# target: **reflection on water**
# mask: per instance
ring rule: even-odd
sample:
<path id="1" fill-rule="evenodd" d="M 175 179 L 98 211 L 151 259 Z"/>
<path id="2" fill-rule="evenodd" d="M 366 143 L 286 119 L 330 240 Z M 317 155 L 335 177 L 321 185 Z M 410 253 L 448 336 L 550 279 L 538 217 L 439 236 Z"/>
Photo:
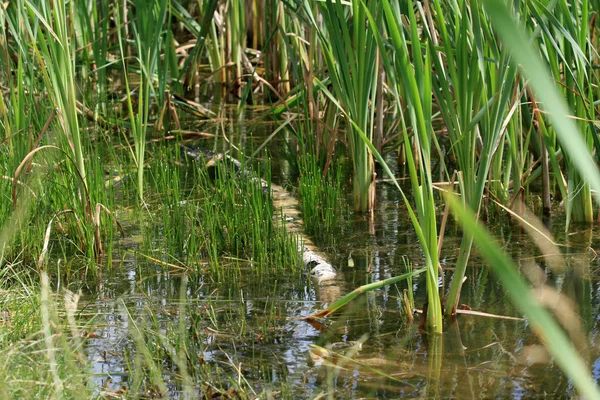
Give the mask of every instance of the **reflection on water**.
<path id="1" fill-rule="evenodd" d="M 571 385 L 557 368 L 546 363 L 536 364 L 545 357 L 534 354 L 539 340 L 529 331 L 527 321 L 515 321 L 474 316 L 459 316 L 455 322 L 448 323 L 442 336 L 432 338 L 418 331 L 418 320 L 411 324 L 405 322 L 399 295 L 404 287 L 400 284 L 366 294 L 319 326 L 313 326 L 297 318 L 309 315 L 360 285 L 403 272 L 402 255 L 409 255 L 415 264 L 419 263 L 418 248 L 407 224 L 400 216 L 401 207 L 382 204 L 380 213 L 389 216 L 391 209 L 399 210 L 396 217 L 378 219 L 374 238 L 358 230 L 350 232 L 332 257 L 341 268 L 343 279 L 316 287 L 304 277 L 273 276 L 256 281 L 251 274 L 240 274 L 236 282 L 206 283 L 190 279 L 186 288 L 186 324 L 199 323 L 204 332 L 202 359 L 206 362 L 226 362 L 228 354 L 244 365 L 245 376 L 256 389 L 270 387 L 275 391 L 285 382 L 292 397 L 310 397 L 332 390 L 338 398 L 373 397 L 445 397 L 476 398 L 554 396 L 573 394 Z M 178 324 L 181 278 L 158 270 L 155 265 L 134 263 L 133 259 L 103 278 L 104 286 L 99 298 L 89 305 L 86 311 L 96 313 L 94 331 L 100 338 L 89 339 L 88 355 L 94 362 L 94 373 L 111 377 L 114 386 L 126 371 L 122 356 L 135 348 L 127 338 L 132 327 L 124 313 L 124 306 L 134 317 L 145 320 L 149 308 L 163 330 L 168 322 Z M 597 351 L 598 287 L 594 274 L 596 262 L 585 250 L 585 243 L 574 242 L 567 252 L 567 269 L 564 275 L 546 277 L 578 302 L 590 339 L 589 356 L 596 377 L 600 371 Z M 502 315 L 520 316 L 506 300 L 503 289 L 475 256 L 463 292 L 462 303 L 468 304 L 475 310 Z M 524 234 L 505 226 L 497 230 L 515 257 L 527 260 L 537 255 Z M 445 266 L 451 266 L 456 253 L 458 238 L 446 238 Z M 327 349 L 320 363 L 311 358 L 311 345 L 318 345 Z M 425 297 L 422 284 L 415 280 L 417 304 L 422 304 Z M 581 281 L 582 269 L 586 260 L 591 280 Z M 354 267 L 346 267 L 344 262 L 352 250 Z M 351 346 L 364 340 L 358 351 Z"/>
<path id="2" fill-rule="evenodd" d="M 99 293 L 92 295 L 85 311 L 95 315 L 92 329 L 99 337 L 89 339 L 87 351 L 102 384 L 110 380 L 115 389 L 127 371 L 123 356 L 136 350 L 129 334 L 134 328 L 127 314 L 167 336 L 182 322 L 186 331 L 198 332 L 191 362 L 231 365 L 231 360 L 240 365 L 244 376 L 257 393 L 276 393 L 284 388 L 281 397 L 313 398 L 322 394 L 332 394 L 334 398 L 396 398 L 405 396 L 431 398 L 520 398 L 574 396 L 572 385 L 545 355 L 527 322 L 466 315 L 446 324 L 443 336 L 429 336 L 418 330 L 418 316 L 412 324 L 406 321 L 400 296 L 405 284 L 401 283 L 361 296 L 350 305 L 320 324 L 310 324 L 299 319 L 317 311 L 360 285 L 404 273 L 403 256 L 407 256 L 416 269 L 423 264 L 418 243 L 396 189 L 380 183 L 377 194 L 378 206 L 374 221 L 374 235 L 368 219 L 355 215 L 350 228 L 336 238 L 337 247 L 325 249 L 340 272 L 340 279 L 315 286 L 306 275 L 273 274 L 261 277 L 241 271 L 220 282 L 193 273 L 185 281 L 181 275 L 174 275 L 129 253 L 123 253 L 124 260 L 120 266 L 104 273 Z M 549 224 L 557 241 L 569 245 L 563 249 L 565 268 L 560 274 L 547 269 L 537 250 L 525 233 L 501 218 L 490 218 L 488 226 L 520 266 L 533 266 L 541 271 L 546 284 L 551 284 L 577 304 L 589 342 L 585 351 L 595 378 L 600 378 L 599 339 L 598 321 L 600 316 L 598 259 L 588 248 L 598 248 L 598 226 L 568 235 L 563 234 L 564 221 L 558 217 Z M 493 314 L 520 317 L 520 313 L 508 302 L 502 287 L 474 253 L 460 300 L 475 310 Z M 460 241 L 460 233 L 453 223 L 448 225 L 441 257 L 448 285 Z M 416 277 L 414 284 L 417 307 L 422 308 L 425 286 Z M 355 264 L 349 267 L 347 260 L 351 253 Z M 230 375 L 235 377 L 237 372 L 229 368 Z M 280 177 L 286 167 L 279 166 Z"/>

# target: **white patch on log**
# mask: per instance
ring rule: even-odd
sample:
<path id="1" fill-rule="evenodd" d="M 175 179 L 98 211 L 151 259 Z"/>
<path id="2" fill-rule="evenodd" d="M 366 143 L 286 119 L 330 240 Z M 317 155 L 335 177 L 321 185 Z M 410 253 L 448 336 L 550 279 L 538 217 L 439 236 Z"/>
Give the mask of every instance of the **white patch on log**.
<path id="1" fill-rule="evenodd" d="M 313 251 L 303 246 L 301 250 L 302 252 L 303 260 L 305 267 L 311 267 L 311 277 L 317 280 L 319 283 L 323 281 L 335 279 L 337 275 L 336 271 L 331 264 L 327 262 L 324 258 L 320 256 Z"/>

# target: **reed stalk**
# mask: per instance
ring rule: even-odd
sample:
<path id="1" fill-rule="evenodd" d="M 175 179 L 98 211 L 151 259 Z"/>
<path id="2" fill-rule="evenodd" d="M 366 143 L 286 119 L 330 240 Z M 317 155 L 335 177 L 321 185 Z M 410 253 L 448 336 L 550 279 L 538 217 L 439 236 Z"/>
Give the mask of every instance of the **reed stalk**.
<path id="1" fill-rule="evenodd" d="M 74 16 L 69 13 L 64 2 L 47 1 L 36 4 L 28 0 L 24 2 L 31 15 L 26 18 L 23 14 L 21 22 L 34 42 L 34 53 L 39 63 L 42 79 L 51 102 L 56 110 L 59 129 L 59 134 L 54 137 L 65 157 L 62 164 L 67 171 L 66 177 L 70 176 L 71 182 L 67 182 L 68 187 L 73 184 L 77 188 L 69 200 L 75 213 L 81 216 L 83 232 L 80 230 L 83 249 L 89 250 L 92 257 L 102 254 L 99 217 L 93 208 L 96 201 L 90 197 L 89 182 L 86 165 L 87 161 L 83 149 L 83 140 L 78 119 L 75 67 L 75 49 L 70 37 L 72 26 L 68 23 L 74 21 Z M 33 154 L 43 147 L 38 147 L 39 138 L 35 148 L 29 151 L 25 159 L 29 160 Z"/>
<path id="2" fill-rule="evenodd" d="M 278 86 L 280 95 L 286 95 L 291 89 L 289 65 L 289 61 L 286 38 L 285 36 L 287 32 L 287 17 L 285 11 L 284 2 L 278 1 L 277 4 L 277 24 L 278 28 L 277 41 L 279 59 L 278 62 L 280 82 Z"/>
<path id="3" fill-rule="evenodd" d="M 428 303 L 427 324 L 431 332 L 442 332 L 442 311 L 438 285 L 439 273 L 438 248 L 438 238 L 431 162 L 434 133 L 432 123 L 432 64 L 431 53 L 427 47 L 421 48 L 417 21 L 412 1 L 408 2 L 408 30 L 411 45 L 410 49 L 402 21 L 403 15 L 398 5 L 387 0 L 381 0 L 393 51 L 394 57 L 389 57 L 382 40 L 378 36 L 381 55 L 388 74 L 395 85 L 396 92 L 405 102 L 410 123 L 415 133 L 413 137 L 414 145 L 411 151 L 406 147 L 406 156 L 416 212 L 416 218 L 412 224 L 422 232 L 419 239 L 425 258 Z M 407 126 L 402 123 L 404 143 L 409 143 Z M 409 205 L 405 197 L 405 202 Z"/>
<path id="4" fill-rule="evenodd" d="M 590 20 L 592 7 L 588 0 L 570 2 L 562 1 L 546 4 L 539 3 L 526 5 L 523 9 L 525 20 L 535 21 L 537 25 L 532 35 L 537 38 L 540 46 L 540 53 L 550 68 L 554 81 L 561 83 L 561 91 L 569 106 L 577 116 L 582 117 L 577 120 L 578 130 L 589 152 L 598 147 L 598 139 L 593 121 L 595 113 L 594 102 L 600 92 L 597 88 L 599 82 L 597 74 L 590 70 L 591 60 L 597 52 L 591 42 Z M 566 228 L 572 222 L 592 222 L 594 217 L 591 190 L 586 177 L 579 172 L 571 155 L 565 153 L 564 166 L 566 170 L 568 192 L 564 202 L 567 215 Z M 554 136 L 553 129 L 543 131 L 551 138 Z"/>
<path id="5" fill-rule="evenodd" d="M 59 138 L 65 150 L 69 149 L 75 159 L 78 172 L 81 177 L 81 185 L 86 187 L 86 168 L 76 106 L 77 102 L 75 76 L 75 64 L 74 49 L 69 36 L 69 27 L 67 21 L 74 17 L 68 15 L 64 2 L 51 0 L 37 5 L 28 0 L 25 0 L 25 4 L 39 22 L 36 26 L 38 32 L 30 31 L 31 38 L 36 45 L 35 50 L 41 58 L 42 76 L 52 100 L 59 113 L 59 120 L 62 134 Z"/>
<path id="6" fill-rule="evenodd" d="M 377 44 L 373 31 L 380 26 L 382 19 L 378 1 L 369 2 L 368 10 L 375 18 L 375 28 L 368 23 L 365 8 L 358 2 L 353 2 L 351 7 L 339 1 L 328 0 L 319 4 L 320 17 L 323 21 L 323 25 L 318 24 L 310 3 L 304 1 L 304 9 L 317 33 L 335 96 L 344 109 L 347 117 L 348 142 L 353 168 L 353 188 L 354 210 L 364 212 L 373 209 L 375 202 L 375 180 L 373 155 L 361 138 L 359 131 L 364 133 L 370 142 L 372 138 L 374 122 L 374 106 L 378 75 L 377 63 L 372 61 L 377 59 Z"/>
<path id="7" fill-rule="evenodd" d="M 459 3 L 460 13 L 446 12 L 440 2 L 435 2 L 435 9 L 424 11 L 436 15 L 430 19 L 436 26 L 427 25 L 428 43 L 436 73 L 432 87 L 451 141 L 451 149 L 460 173 L 462 200 L 478 215 L 496 151 L 501 147 L 507 111 L 515 101 L 514 94 L 515 71 L 510 66 L 509 58 L 501 54 L 497 43 L 486 24 L 481 5 L 477 3 L 468 6 L 466 2 Z M 472 246 L 472 236 L 467 232 L 463 237 L 445 309 L 446 316 L 453 314 L 458 301 Z M 446 15 L 453 17 L 452 24 L 446 21 Z M 495 59 L 494 63 L 485 62 L 486 58 Z"/>
<path id="8" fill-rule="evenodd" d="M 598 193 L 600 189 L 600 173 L 591 156 L 585 136 L 581 136 L 576 122 L 569 118 L 568 104 L 553 83 L 548 69 L 523 31 L 515 22 L 511 12 L 502 0 L 487 0 L 484 6 L 491 17 L 495 29 L 514 59 L 514 63 L 520 66 L 524 76 L 528 79 L 537 100 L 543 100 L 543 106 L 553 126 L 564 152 L 569 155 L 578 173 L 585 177 L 590 187 Z M 453 206 L 466 230 L 471 231 L 481 249 L 481 254 L 490 262 L 515 304 L 526 311 L 534 328 L 543 335 L 548 348 L 561 368 L 573 381 L 578 391 L 583 395 L 590 398 L 600 398 L 598 388 L 588 372 L 587 366 L 576 353 L 570 340 L 566 338 L 564 332 L 549 315 L 547 311 L 532 297 L 529 290 L 512 264 L 506 258 L 483 229 L 473 222 L 472 215 L 460 209 L 454 200 Z M 596 194 L 596 201 L 600 204 L 600 195 Z"/>
<path id="9" fill-rule="evenodd" d="M 137 107 L 137 112 L 134 112 L 132 91 L 129 82 L 127 66 L 125 62 L 126 57 L 120 28 L 118 32 L 119 42 L 122 58 L 127 101 L 127 107 L 131 122 L 131 127 L 134 144 L 133 158 L 136 164 L 137 176 L 137 189 L 140 202 L 144 202 L 144 165 L 147 130 L 150 112 L 150 103 L 152 98 L 156 98 L 153 82 L 159 67 L 160 51 L 162 47 L 162 29 L 166 16 L 170 0 L 136 0 L 136 17 L 134 26 L 134 31 L 137 54 L 137 59 L 140 69 L 140 83 L 137 89 L 138 96 Z M 120 22 L 119 12 L 116 12 L 116 21 Z"/>
<path id="10" fill-rule="evenodd" d="M 245 0 L 231 0 L 226 3 L 226 19 L 225 31 L 227 40 L 226 45 L 226 62 L 230 63 L 234 66 L 228 70 L 230 71 L 228 82 L 233 85 L 238 96 L 239 96 L 239 90 L 243 73 L 242 60 L 244 49 L 246 45 L 245 3 Z"/>

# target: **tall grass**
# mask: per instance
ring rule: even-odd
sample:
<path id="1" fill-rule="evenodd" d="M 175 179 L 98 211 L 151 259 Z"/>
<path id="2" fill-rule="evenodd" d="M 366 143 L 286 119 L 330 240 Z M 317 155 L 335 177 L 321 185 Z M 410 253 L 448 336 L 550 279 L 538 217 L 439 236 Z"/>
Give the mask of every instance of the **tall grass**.
<path id="1" fill-rule="evenodd" d="M 516 72 L 510 65 L 510 58 L 501 52 L 498 42 L 490 30 L 480 2 L 469 5 L 465 2 L 460 3 L 460 12 L 455 13 L 445 12 L 440 2 L 435 2 L 435 15 L 432 26 L 427 25 L 428 43 L 436 73 L 432 87 L 450 139 L 451 151 L 456 162 L 460 190 L 463 202 L 478 214 L 483 201 L 483 193 L 488 186 L 490 171 L 497 150 L 502 148 L 506 119 L 510 119 L 509 111 L 513 103 L 519 100 L 515 95 Z M 456 266 L 446 304 L 445 315 L 451 315 L 457 306 L 472 245 L 472 236 L 465 231 L 461 244 Z M 434 10 L 425 10 L 432 15 Z M 446 22 L 446 16 L 453 20 Z"/>
<path id="2" fill-rule="evenodd" d="M 370 106 L 375 100 L 378 72 L 376 63 L 378 46 L 373 33 L 374 28 L 367 20 L 366 11 L 360 3 L 354 1 L 351 6 L 345 5 L 340 1 L 328 1 L 319 3 L 319 12 L 324 24 L 318 24 L 310 3 L 304 1 L 304 9 L 317 33 L 335 96 L 344 109 L 347 116 L 346 127 L 348 131 L 348 144 L 352 160 L 354 209 L 363 212 L 373 209 L 375 202 L 375 181 L 373 157 L 368 147 L 361 138 L 359 131 L 364 133 L 370 141 L 373 134 L 374 108 Z M 369 2 L 369 12 L 375 16 L 378 26 L 381 22 L 382 14 L 379 10 L 377 1 Z"/>
<path id="3" fill-rule="evenodd" d="M 76 162 L 77 172 L 81 177 L 81 185 L 86 187 L 86 169 L 76 105 L 77 105 L 74 48 L 69 32 L 70 27 L 67 22 L 69 16 L 64 2 L 43 2 L 38 5 L 27 0 L 25 4 L 30 12 L 35 15 L 33 26 L 28 26 L 30 37 L 36 45 L 35 51 L 38 53 L 43 80 L 59 114 L 59 121 L 62 135 L 59 137 L 64 149 L 72 154 Z"/>
<path id="4" fill-rule="evenodd" d="M 137 188 L 140 201 L 144 202 L 144 164 L 146 144 L 146 137 L 151 109 L 151 99 L 158 99 L 163 98 L 164 93 L 160 93 L 157 97 L 154 87 L 155 76 L 159 71 L 160 51 L 162 47 L 162 27 L 166 18 L 169 0 L 137 0 L 135 4 L 136 15 L 134 27 L 134 34 L 137 51 L 137 59 L 140 70 L 140 83 L 137 89 L 137 112 L 134 112 L 133 91 L 128 80 L 128 70 L 125 63 L 126 55 L 123 45 L 124 41 L 119 28 L 119 43 L 123 60 L 127 107 L 131 123 L 131 127 L 134 144 L 133 154 L 137 169 Z M 167 79 L 166 74 L 158 74 L 159 82 Z M 118 24 L 121 21 L 117 11 L 116 15 Z M 163 61 L 163 67 L 169 64 Z M 164 82 L 159 86 L 164 87 Z"/>
<path id="5" fill-rule="evenodd" d="M 388 58 L 385 46 L 379 37 L 381 55 L 387 68 L 387 72 L 396 86 L 396 93 L 405 100 L 407 107 L 406 113 L 413 129 L 413 147 L 406 149 L 407 160 L 412 191 L 416 212 L 416 218 L 412 220 L 414 228 L 420 233 L 418 237 L 426 260 L 426 279 L 428 302 L 427 323 L 432 332 L 442 332 L 442 316 L 441 303 L 438 285 L 439 271 L 438 250 L 438 234 L 437 227 L 431 162 L 434 134 L 432 123 L 432 96 L 431 55 L 429 49 L 421 47 L 416 17 L 412 2 L 408 2 L 408 16 L 411 51 L 409 47 L 402 21 L 402 14 L 397 3 L 382 0 L 382 4 L 395 58 Z M 410 143 L 407 125 L 402 123 L 404 143 Z M 406 205 L 410 206 L 405 196 Z M 412 65 L 409 59 L 412 55 Z M 375 22 L 371 17 L 370 22 Z"/>
<path id="6" fill-rule="evenodd" d="M 57 134 L 53 137 L 59 145 L 61 152 L 64 156 L 63 165 L 67 171 L 66 178 L 77 186 L 76 193 L 71 194 L 70 203 L 72 210 L 83 223 L 80 227 L 85 236 L 83 248 L 90 250 L 90 255 L 98 255 L 103 252 L 99 231 L 99 218 L 92 205 L 96 203 L 90 196 L 81 128 L 78 120 L 76 79 L 75 72 L 75 48 L 70 36 L 71 28 L 69 22 L 75 18 L 66 8 L 64 2 L 44 2 L 37 4 L 27 0 L 17 12 L 14 26 L 18 26 L 33 40 L 36 66 L 40 72 L 45 89 L 55 109 L 59 128 Z M 21 162 L 15 173 L 15 179 L 19 179 L 18 173 L 25 166 L 30 165 L 32 156 L 39 150 L 44 150 L 39 154 L 46 154 L 52 147 L 29 148 L 29 153 Z M 54 156 L 47 156 L 48 161 Z M 39 145 L 41 137 L 36 141 Z M 13 188 L 13 203 L 15 198 Z"/>
<path id="7" fill-rule="evenodd" d="M 568 105 L 579 118 L 577 122 L 579 133 L 587 147 L 587 153 L 598 148 L 598 137 L 593 121 L 595 117 L 595 100 L 598 94 L 598 76 L 591 67 L 593 59 L 597 57 L 597 50 L 591 42 L 593 35 L 589 22 L 593 14 L 593 6 L 587 1 L 578 1 L 571 4 L 563 0 L 546 5 L 537 3 L 524 7 L 523 11 L 525 20 L 538 23 L 531 35 L 540 45 L 540 53 L 550 69 L 554 81 L 560 83 L 562 93 Z M 564 156 L 568 192 L 565 202 L 567 217 L 567 228 L 571 221 L 578 222 L 592 222 L 594 217 L 591 192 L 587 176 L 580 173 L 573 156 L 566 152 Z M 564 142 L 557 147 L 553 126 L 543 130 L 544 138 L 550 152 L 555 152 L 564 147 Z"/>

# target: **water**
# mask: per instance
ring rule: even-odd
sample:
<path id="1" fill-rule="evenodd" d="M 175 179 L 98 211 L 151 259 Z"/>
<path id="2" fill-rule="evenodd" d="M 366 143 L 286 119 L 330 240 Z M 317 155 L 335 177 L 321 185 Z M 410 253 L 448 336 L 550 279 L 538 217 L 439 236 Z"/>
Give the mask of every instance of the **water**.
<path id="1" fill-rule="evenodd" d="M 319 285 L 309 280 L 307 271 L 298 274 L 266 273 L 259 275 L 251 272 L 252 265 L 240 264 L 229 274 L 219 279 L 203 274 L 185 274 L 124 252 L 139 245 L 130 239 L 122 241 L 115 252 L 121 263 L 103 271 L 100 285 L 87 293 L 84 313 L 95 315 L 88 329 L 95 335 L 88 339 L 87 351 L 100 385 L 117 391 L 129 377 L 124 355 L 135 354 L 136 346 L 131 333 L 138 329 L 148 329 L 157 335 L 145 337 L 168 338 L 174 347 L 180 338 L 195 333 L 188 345 L 188 364 L 218 366 L 225 375 L 219 379 L 245 380 L 255 393 L 278 398 L 315 398 L 325 394 L 334 398 L 398 398 L 402 397 L 441 398 L 506 398 L 563 397 L 575 395 L 572 385 L 546 355 L 525 320 L 507 320 L 501 316 L 523 317 L 510 303 L 502 287 L 474 251 L 460 301 L 473 309 L 500 317 L 461 315 L 445 324 L 443 336 L 431 336 L 419 330 L 419 315 L 412 323 L 405 317 L 400 296 L 406 284 L 402 282 L 361 296 L 350 305 L 318 324 L 311 324 L 299 318 L 310 315 L 361 285 L 404 273 L 404 256 L 417 268 L 423 264 L 419 245 L 396 189 L 380 182 L 377 194 L 377 209 L 372 222 L 363 215 L 352 215 L 348 223 L 324 249 L 340 272 L 340 279 Z M 588 248 L 598 248 L 598 227 L 581 229 L 567 236 L 563 231 L 564 218 L 558 214 L 548 224 L 558 242 L 569 245 L 560 249 L 564 255 L 563 270 L 556 273 L 547 269 L 531 239 L 504 216 L 492 214 L 487 225 L 523 270 L 538 270 L 544 281 L 572 299 L 578 308 L 588 341 L 584 350 L 595 378 L 600 378 L 600 359 L 597 345 L 599 309 L 598 260 Z M 460 231 L 453 222 L 449 222 L 441 256 L 447 287 L 460 245 Z M 293 178 L 288 161 L 273 161 L 274 181 L 281 184 Z M 234 130 L 246 148 L 256 148 L 265 137 Z M 425 285 L 416 277 L 414 284 L 416 305 L 419 309 L 425 300 Z M 161 364 L 164 381 L 177 372 L 171 361 Z M 168 387 L 174 397 L 180 396 L 181 387 L 174 383 Z M 196 393 L 206 393 L 210 388 L 200 385 Z M 281 143 L 274 140 L 270 149 L 281 148 Z M 160 248 L 161 237 L 152 245 Z M 347 265 L 350 255 L 355 265 Z"/>

